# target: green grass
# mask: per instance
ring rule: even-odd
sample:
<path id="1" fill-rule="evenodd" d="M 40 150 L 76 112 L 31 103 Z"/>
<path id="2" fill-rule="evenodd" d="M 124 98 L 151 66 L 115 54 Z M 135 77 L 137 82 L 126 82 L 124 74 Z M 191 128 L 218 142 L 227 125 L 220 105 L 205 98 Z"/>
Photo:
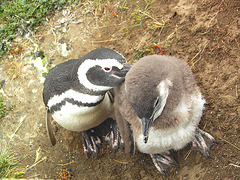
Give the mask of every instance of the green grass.
<path id="1" fill-rule="evenodd" d="M 12 153 L 10 149 L 2 148 L 0 143 L 0 179 L 5 178 L 17 178 L 21 177 L 24 173 L 25 172 L 20 172 L 16 171 L 16 167 L 18 164 L 18 158 Z M 13 107 L 12 106 L 8 107 L 6 105 L 4 102 L 2 97 L 0 95 L 0 120 L 6 115 L 9 110 L 12 110 Z M 1 120 L 0 122 L 1 124 Z"/>
<path id="2" fill-rule="evenodd" d="M 14 106 L 14 105 L 7 106 L 5 102 L 4 104 L 4 100 L 3 97 L 0 96 L 0 120 L 4 117 L 5 117 L 8 112 L 9 111 L 13 110 Z"/>
<path id="3" fill-rule="evenodd" d="M 17 156 L 16 158 L 10 150 L 11 149 L 0 149 L 0 179 L 5 178 L 19 178 L 25 173 L 23 172 L 17 172 L 15 171 L 16 166 L 18 163 Z"/>
<path id="4" fill-rule="evenodd" d="M 5 149 L 1 147 L 2 144 L 0 144 L 0 175 L 0 179 L 5 178 L 17 178 L 21 177 L 24 173 L 25 172 L 18 172 L 16 171 L 16 167 L 18 164 L 18 158 L 15 156 L 13 154 L 10 149 Z M 13 106 L 7 107 L 5 103 L 4 102 L 3 98 L 0 95 L 0 120 L 6 115 L 9 110 L 12 110 Z M 0 122 L 1 124 L 1 120 Z"/>
<path id="5" fill-rule="evenodd" d="M 15 170 L 17 163 L 17 159 L 10 150 L 11 149 L 3 149 L 0 143 L 0 179 L 5 178 L 17 178 L 21 177 L 24 173 L 25 172 L 15 172 Z M 9 110 L 12 110 L 12 106 L 8 107 L 6 105 L 4 102 L 3 98 L 0 95 L 0 120 L 6 115 Z M 1 120 L 0 122 L 1 124 Z"/>
<path id="6" fill-rule="evenodd" d="M 0 95 L 0 120 L 5 116 L 7 112 L 7 108 L 3 101 L 3 99 Z"/>
<path id="7" fill-rule="evenodd" d="M 132 1 L 132 4 L 138 8 L 132 12 L 131 15 L 130 19 L 133 19 L 133 24 L 127 27 L 124 27 L 120 29 L 120 31 L 125 30 L 127 32 L 129 32 L 129 29 L 136 27 L 138 27 L 142 26 L 143 22 L 149 14 L 148 15 L 148 11 L 152 8 L 151 6 L 151 2 L 152 4 L 154 0 L 147 0 L 142 2 L 144 7 L 142 8 L 134 1 Z M 122 6 L 119 6 L 119 9 L 127 10 L 130 9 L 126 6 L 126 2 L 125 0 L 122 4 Z"/>
<path id="8" fill-rule="evenodd" d="M 137 52 L 134 58 L 133 59 L 133 63 L 137 62 L 139 59 L 145 56 L 150 55 L 156 54 L 160 55 L 159 54 L 161 55 L 164 54 L 164 47 L 157 42 L 153 42 L 155 43 L 152 43 L 148 46 L 142 49 L 135 49 L 136 53 Z"/>
<path id="9" fill-rule="evenodd" d="M 24 35 L 33 31 L 42 24 L 46 21 L 46 16 L 52 13 L 56 10 L 60 10 L 64 5 L 68 3 L 70 4 L 74 2 L 78 2 L 81 0 L 70 1 L 72 0 L 13 0 L 11 1 L 3 0 L 0 4 L 0 57 L 9 50 L 9 45 L 12 39 L 19 35 Z"/>

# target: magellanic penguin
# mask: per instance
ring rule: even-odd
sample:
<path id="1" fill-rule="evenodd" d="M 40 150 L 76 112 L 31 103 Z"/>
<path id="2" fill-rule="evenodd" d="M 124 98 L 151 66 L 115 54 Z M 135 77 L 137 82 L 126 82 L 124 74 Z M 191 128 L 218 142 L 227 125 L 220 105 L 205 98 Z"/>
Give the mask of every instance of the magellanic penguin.
<path id="1" fill-rule="evenodd" d="M 51 116 L 59 124 L 66 129 L 72 131 L 82 132 L 84 150 L 88 157 L 92 155 L 96 155 L 101 145 L 101 141 L 92 128 L 96 127 L 108 118 L 113 116 L 114 112 L 113 99 L 108 91 L 122 82 L 123 82 L 126 74 L 131 66 L 126 63 L 125 58 L 119 53 L 110 49 L 103 48 L 101 49 L 96 49 L 88 53 L 80 59 L 73 59 L 57 65 L 49 72 L 44 83 L 43 95 L 43 99 L 47 109 L 47 126 L 49 133 L 49 135 L 53 145 L 57 142 L 53 135 L 49 120 Z"/>
<path id="2" fill-rule="evenodd" d="M 154 164 L 161 173 L 165 174 L 167 169 L 172 166 L 176 167 L 177 163 L 174 157 L 174 150 L 181 149 L 192 141 L 194 147 L 202 152 L 205 156 L 209 156 L 209 152 L 210 147 L 215 141 L 211 135 L 198 128 L 205 102 L 196 83 L 192 72 L 186 63 L 176 58 L 167 56 L 155 55 L 150 55 L 142 58 L 130 69 L 125 78 L 125 82 L 115 88 L 115 116 L 126 146 L 128 146 L 132 136 L 137 149 L 141 152 L 150 154 Z M 129 130 L 126 121 L 130 124 L 132 130 Z"/>

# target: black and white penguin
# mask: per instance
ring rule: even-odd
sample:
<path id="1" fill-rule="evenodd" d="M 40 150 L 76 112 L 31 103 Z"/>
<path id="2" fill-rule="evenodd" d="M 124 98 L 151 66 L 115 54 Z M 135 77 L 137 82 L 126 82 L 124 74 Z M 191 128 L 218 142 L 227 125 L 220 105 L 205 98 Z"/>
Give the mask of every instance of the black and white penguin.
<path id="1" fill-rule="evenodd" d="M 125 78 L 125 82 L 115 88 L 115 116 L 126 146 L 131 146 L 131 136 L 137 148 L 141 152 L 150 154 L 154 164 L 159 171 L 164 174 L 169 167 L 176 167 L 177 163 L 174 156 L 174 150 L 181 149 L 192 141 L 194 147 L 202 152 L 208 158 L 210 147 L 215 141 L 211 135 L 198 128 L 205 102 L 196 83 L 192 72 L 186 63 L 174 57 L 155 55 L 150 55 L 142 58 L 130 69 Z M 129 131 L 127 123 L 132 127 Z"/>
<path id="2" fill-rule="evenodd" d="M 88 157 L 92 155 L 96 155 L 101 145 L 101 141 L 92 128 L 96 127 L 109 117 L 113 117 L 114 113 L 113 98 L 109 90 L 124 81 L 126 74 L 130 68 L 130 65 L 126 63 L 124 56 L 114 50 L 104 48 L 100 49 L 96 49 L 88 53 L 80 59 L 73 59 L 57 65 L 49 72 L 44 83 L 43 94 L 43 98 L 47 111 L 46 120 L 50 138 L 53 145 L 56 143 L 50 124 L 50 119 L 51 117 L 59 124 L 66 129 L 72 131 L 82 132 L 84 150 Z"/>

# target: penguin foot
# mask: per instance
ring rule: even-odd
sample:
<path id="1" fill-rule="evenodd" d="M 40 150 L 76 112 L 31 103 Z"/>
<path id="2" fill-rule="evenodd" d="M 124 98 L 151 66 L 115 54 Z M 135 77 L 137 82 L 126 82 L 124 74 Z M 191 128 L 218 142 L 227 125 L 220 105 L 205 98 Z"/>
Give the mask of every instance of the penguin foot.
<path id="1" fill-rule="evenodd" d="M 112 146 L 114 153 L 116 152 L 118 148 L 122 148 L 122 149 L 124 148 L 124 144 L 123 139 L 120 133 L 119 128 L 116 122 L 117 121 L 112 121 L 112 123 L 110 125 L 110 132 L 105 136 L 105 140 L 106 142 L 107 143 Z"/>
<path id="2" fill-rule="evenodd" d="M 196 131 L 195 138 L 192 142 L 193 148 L 195 151 L 198 150 L 206 157 L 208 158 L 209 156 L 209 151 L 212 145 L 217 144 L 217 143 L 213 136 L 212 136 L 208 133 L 204 131 L 199 128 L 197 128 Z"/>
<path id="3" fill-rule="evenodd" d="M 174 151 L 172 150 L 170 150 L 163 153 L 159 154 L 150 154 L 151 157 L 155 166 L 158 170 L 160 172 L 166 176 L 166 173 L 169 168 L 174 167 L 178 167 L 178 164 L 174 157 Z"/>
<path id="4" fill-rule="evenodd" d="M 87 156 L 89 158 L 90 158 L 92 154 L 93 157 L 96 157 L 98 154 L 102 145 L 101 140 L 97 135 L 95 131 L 93 130 L 95 129 L 88 129 L 90 130 L 82 131 L 82 140 L 84 152 Z"/>

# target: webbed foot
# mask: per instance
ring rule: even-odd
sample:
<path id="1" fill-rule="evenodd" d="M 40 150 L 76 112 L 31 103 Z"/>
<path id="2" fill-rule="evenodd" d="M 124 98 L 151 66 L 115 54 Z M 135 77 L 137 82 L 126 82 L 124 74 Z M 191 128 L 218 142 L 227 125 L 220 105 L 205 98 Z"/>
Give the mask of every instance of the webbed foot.
<path id="1" fill-rule="evenodd" d="M 90 158 L 92 154 L 93 157 L 96 157 L 98 154 L 102 145 L 101 139 L 99 137 L 94 130 L 95 129 L 88 129 L 90 130 L 82 131 L 82 140 L 84 151 L 84 153 L 88 156 L 86 157 Z"/>
<path id="2" fill-rule="evenodd" d="M 124 144 L 123 139 L 120 133 L 119 128 L 115 120 L 113 120 L 110 125 L 110 131 L 105 137 L 105 141 L 112 146 L 112 147 L 114 151 L 115 152 L 116 152 L 118 148 L 122 148 L 122 149 L 124 148 Z"/>
<path id="3" fill-rule="evenodd" d="M 208 133 L 204 131 L 199 128 L 197 128 L 196 131 L 195 138 L 192 142 L 193 148 L 195 151 L 198 150 L 206 157 L 209 157 L 209 151 L 212 145 L 217 144 L 217 143 L 213 136 L 212 136 Z"/>
<path id="4" fill-rule="evenodd" d="M 178 167 L 178 164 L 174 157 L 174 151 L 172 150 L 170 150 L 163 153 L 159 154 L 150 154 L 151 157 L 155 166 L 158 170 L 160 172 L 166 176 L 166 173 L 169 168 L 174 167 Z"/>

